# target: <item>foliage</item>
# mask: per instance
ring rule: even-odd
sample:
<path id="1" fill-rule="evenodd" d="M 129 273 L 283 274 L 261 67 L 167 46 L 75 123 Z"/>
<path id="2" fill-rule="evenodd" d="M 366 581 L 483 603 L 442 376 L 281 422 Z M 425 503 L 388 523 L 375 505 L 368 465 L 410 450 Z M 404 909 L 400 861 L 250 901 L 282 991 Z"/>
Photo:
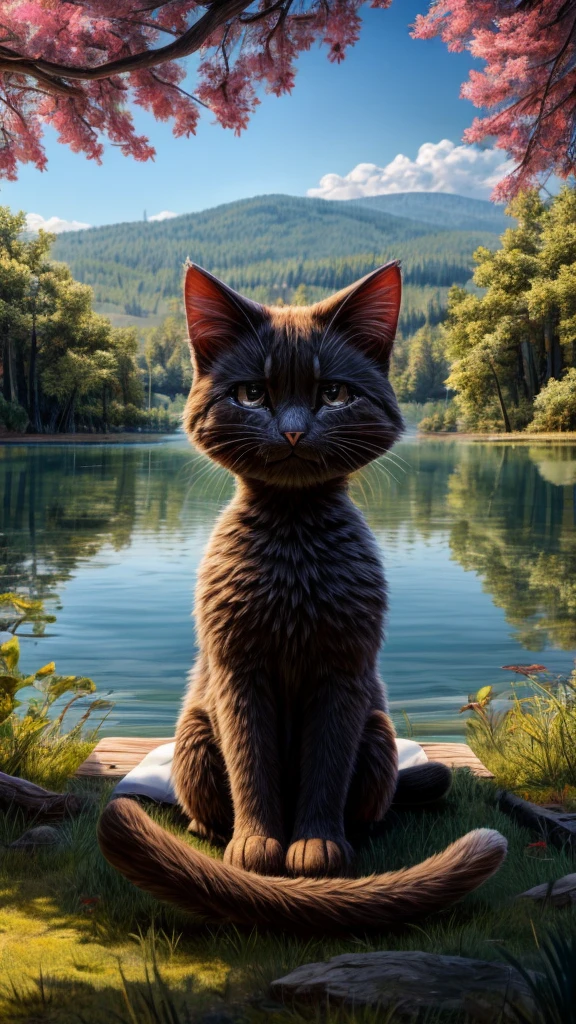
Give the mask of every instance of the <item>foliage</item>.
<path id="1" fill-rule="evenodd" d="M 140 362 L 145 370 L 147 381 L 148 409 L 151 410 L 151 397 L 152 391 L 163 393 L 173 399 L 178 395 L 188 393 L 192 382 L 192 371 L 185 319 L 182 314 L 174 313 L 165 319 L 161 325 L 146 332 L 144 342 L 144 351 Z"/>
<path id="2" fill-rule="evenodd" d="M 531 424 L 531 429 L 535 431 L 576 431 L 576 368 L 570 368 L 562 379 L 558 380 L 551 378 L 545 387 L 534 400 L 534 418 Z"/>
<path id="3" fill-rule="evenodd" d="M 467 737 L 471 746 L 504 788 L 529 794 L 538 793 L 541 801 L 545 797 L 576 804 L 576 670 L 569 678 L 551 676 L 542 665 L 506 666 L 524 678 L 522 683 L 513 683 L 509 700 L 511 707 L 495 711 L 493 689 L 489 686 L 482 688 L 462 710 L 472 711 L 473 716 L 467 723 Z"/>
<path id="4" fill-rule="evenodd" d="M 0 394 L 0 430 L 3 426 L 7 431 L 18 432 L 24 432 L 29 422 L 27 411 L 16 402 L 8 401 Z"/>
<path id="5" fill-rule="evenodd" d="M 28 676 L 19 670 L 20 647 L 18 638 L 13 636 L 0 645 L 0 770 L 10 775 L 21 776 L 53 788 L 58 788 L 70 777 L 92 748 L 93 739 L 84 737 L 84 726 L 94 712 L 106 710 L 110 705 L 105 701 L 97 699 L 91 700 L 76 723 L 68 733 L 63 732 L 65 718 L 73 706 L 95 692 L 95 683 L 86 677 L 56 675 L 54 662 L 46 664 Z M 25 701 L 25 713 L 16 711 L 24 705 L 17 695 L 32 688 L 37 691 Z M 71 695 L 53 718 L 54 704 L 62 701 L 65 695 Z"/>
<path id="6" fill-rule="evenodd" d="M 34 637 L 44 635 L 45 624 L 56 622 L 55 616 L 44 611 L 43 602 L 17 593 L 7 592 L 0 594 L 0 632 L 9 632 L 15 634 L 22 624 L 32 624 Z"/>
<path id="7" fill-rule="evenodd" d="M 327 47 L 329 61 L 339 63 L 358 38 L 361 24 L 359 13 L 363 0 L 280 0 L 276 3 L 233 0 L 200 4 L 197 0 L 152 0 L 140 9 L 130 0 L 85 0 L 79 3 L 11 0 L 3 11 L 3 40 L 0 50 L 0 100 L 4 108 L 0 134 L 0 175 L 14 180 L 19 162 L 31 162 L 42 171 L 47 163 L 42 141 L 42 126 L 49 123 L 58 133 L 61 142 L 101 163 L 104 137 L 138 160 L 152 159 L 156 153 L 145 137 L 136 134 L 129 105 L 136 104 L 161 121 L 172 120 L 175 136 L 195 135 L 201 105 L 209 108 L 221 125 L 241 133 L 259 101 L 257 93 L 259 87 L 278 96 L 293 90 L 296 57 L 317 42 Z M 195 95 L 182 88 L 188 70 L 178 60 L 200 51 Z M 391 0 L 372 0 L 372 7 L 388 7 Z M 164 45 L 166 34 L 173 39 Z"/>
<path id="8" fill-rule="evenodd" d="M 494 199 L 510 198 L 523 188 L 535 183 L 542 174 L 567 178 L 574 170 L 576 119 L 573 96 L 576 83 L 575 0 L 522 0 L 514 4 L 506 0 L 485 0 L 481 3 L 471 3 L 467 0 L 435 0 L 427 14 L 417 16 L 413 35 L 421 40 L 440 35 L 452 52 L 467 49 L 476 57 L 485 61 L 484 71 L 472 69 L 461 95 L 491 112 L 474 121 L 464 134 L 465 141 L 478 144 L 494 138 L 497 146 L 512 155 L 519 165 L 493 189 Z"/>
<path id="9" fill-rule="evenodd" d="M 419 430 L 425 433 L 444 432 L 455 432 L 458 428 L 458 411 L 454 402 L 437 402 L 432 412 L 420 420 L 419 425 Z"/>
<path id="10" fill-rule="evenodd" d="M 0 422 L 9 430 L 24 430 L 29 422 L 32 430 L 48 432 L 105 429 L 111 424 L 110 407 L 115 402 L 115 425 L 123 426 L 122 410 L 142 407 L 144 398 L 140 371 L 137 363 L 138 339 L 135 329 L 113 328 L 108 319 L 94 312 L 92 305 L 93 293 L 90 287 L 75 280 L 67 266 L 48 260 L 52 237 L 42 232 L 33 241 L 23 237 L 24 214 L 11 214 L 7 207 L 0 207 L 0 340 L 2 351 L 2 396 L 0 400 Z"/>
<path id="11" fill-rule="evenodd" d="M 382 263 L 394 258 L 403 260 L 404 297 L 400 328 L 404 335 L 411 334 L 426 322 L 437 323 L 444 317 L 447 287 L 468 282 L 473 268 L 472 252 L 479 246 L 496 246 L 498 234 L 488 230 L 447 230 L 412 217 L 399 216 L 355 203 L 272 195 L 243 200 L 156 223 L 135 222 L 60 234 L 53 248 L 55 256 L 69 264 L 76 280 L 92 285 L 96 301 L 111 312 L 136 313 L 140 316 L 174 314 L 172 299 L 181 302 L 183 264 L 188 257 L 258 302 L 290 302 L 300 285 L 304 285 L 312 302 L 354 282 Z M 474 208 L 468 220 L 475 224 Z M 451 224 L 448 212 L 443 223 Z"/>
<path id="12" fill-rule="evenodd" d="M 476 294 L 456 286 L 451 290 L 446 328 L 446 347 L 452 365 L 447 384 L 457 392 L 458 402 L 466 426 L 475 430 L 521 429 L 529 424 L 535 409 L 535 399 L 553 377 L 560 382 L 562 394 L 571 387 L 561 379 L 576 363 L 576 347 L 574 329 L 576 322 L 576 187 L 566 187 L 546 206 L 534 190 L 520 195 L 511 203 L 510 212 L 518 219 L 518 226 L 505 232 L 497 252 L 481 247 L 473 254 L 477 265 L 474 275 Z M 554 387 L 549 397 L 552 402 L 556 393 Z"/>
<path id="13" fill-rule="evenodd" d="M 538 1024 L 576 1024 L 576 935 L 554 929 L 540 944 L 540 964 L 539 962 L 536 978 L 519 959 L 505 950 L 502 952 L 505 958 L 524 978 L 533 996 Z M 534 1024 L 534 1016 L 529 1017 L 517 1008 L 516 1013 L 518 1024 Z"/>
<path id="14" fill-rule="evenodd" d="M 396 342 L 391 380 L 399 402 L 422 403 L 447 397 L 445 383 L 449 369 L 445 354 L 445 344 L 442 329 L 426 324 L 415 333 L 408 345 L 401 339 Z"/>

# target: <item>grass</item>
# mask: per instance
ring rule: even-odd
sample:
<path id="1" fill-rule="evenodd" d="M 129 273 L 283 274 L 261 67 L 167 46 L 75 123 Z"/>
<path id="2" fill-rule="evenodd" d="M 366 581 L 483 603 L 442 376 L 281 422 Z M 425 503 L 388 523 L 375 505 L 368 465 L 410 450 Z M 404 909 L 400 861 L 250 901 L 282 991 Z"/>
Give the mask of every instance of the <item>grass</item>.
<path id="1" fill-rule="evenodd" d="M 513 902 L 514 894 L 576 870 L 570 853 L 530 845 L 537 837 L 519 827 L 497 809 L 494 784 L 457 771 L 453 790 L 441 808 L 396 815 L 387 828 L 358 851 L 358 873 L 387 870 L 418 862 L 472 828 L 480 826 L 496 827 L 508 837 L 511 851 L 500 873 L 454 908 L 414 924 L 376 935 L 357 934 L 346 940 L 302 940 L 286 935 L 242 931 L 230 926 L 212 927 L 161 905 L 129 884 L 102 859 L 94 836 L 99 807 L 109 796 L 109 787 L 90 781 L 70 785 L 94 796 L 91 808 L 62 827 L 69 844 L 65 849 L 33 853 L 4 849 L 0 856 L 0 1021 L 107 1024 L 112 1020 L 135 1024 L 185 1024 L 189 1021 L 294 1024 L 320 1020 L 319 1010 L 286 1008 L 269 1001 L 268 984 L 303 963 L 327 958 L 345 952 L 387 949 L 413 949 L 499 960 L 504 949 L 530 967 L 539 963 L 539 946 L 560 918 L 566 930 L 576 936 L 576 908 L 562 910 Z M 29 825 L 17 814 L 7 814 L 0 824 L 0 842 L 7 845 Z M 365 1024 L 388 1019 L 381 1013 L 351 1014 L 334 1008 L 327 1017 L 332 1024 L 363 1020 Z M 194 845 L 199 845 L 170 812 L 156 812 L 154 816 Z"/>
<path id="2" fill-rule="evenodd" d="M 576 809 L 576 670 L 569 677 L 553 676 L 542 665 L 524 666 L 508 666 L 521 680 L 512 683 L 507 693 L 497 702 L 491 686 L 483 687 L 464 709 L 474 712 L 467 724 L 467 739 L 474 752 L 493 773 L 501 786 L 537 803 L 555 803 L 570 811 Z"/>
<path id="3" fill-rule="evenodd" d="M 93 714 L 106 712 L 111 706 L 108 701 L 93 697 L 95 683 L 87 677 L 57 675 L 53 661 L 26 676 L 19 668 L 20 646 L 15 630 L 22 622 L 31 621 L 42 630 L 45 622 L 54 619 L 44 613 L 41 602 L 27 599 L 13 593 L 0 594 L 0 627 L 12 632 L 12 636 L 0 645 L 0 772 L 21 777 L 51 789 L 61 789 L 94 747 L 99 726 L 87 732 L 87 723 Z M 66 724 L 72 710 L 80 714 L 75 724 L 66 732 Z"/>

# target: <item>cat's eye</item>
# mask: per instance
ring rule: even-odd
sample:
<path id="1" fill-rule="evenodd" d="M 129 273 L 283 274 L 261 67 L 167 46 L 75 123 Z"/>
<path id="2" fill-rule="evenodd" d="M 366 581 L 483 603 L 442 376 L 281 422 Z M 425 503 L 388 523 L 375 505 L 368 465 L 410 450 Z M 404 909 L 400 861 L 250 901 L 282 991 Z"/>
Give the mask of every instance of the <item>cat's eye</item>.
<path id="1" fill-rule="evenodd" d="M 256 383 L 248 382 L 237 387 L 236 394 L 236 398 L 239 404 L 248 408 L 255 408 L 264 405 L 266 397 L 266 391 L 262 386 Z"/>
<path id="2" fill-rule="evenodd" d="M 323 404 L 333 407 L 340 407 L 346 405 L 352 397 L 348 388 L 345 384 L 334 382 L 320 387 L 320 394 Z"/>

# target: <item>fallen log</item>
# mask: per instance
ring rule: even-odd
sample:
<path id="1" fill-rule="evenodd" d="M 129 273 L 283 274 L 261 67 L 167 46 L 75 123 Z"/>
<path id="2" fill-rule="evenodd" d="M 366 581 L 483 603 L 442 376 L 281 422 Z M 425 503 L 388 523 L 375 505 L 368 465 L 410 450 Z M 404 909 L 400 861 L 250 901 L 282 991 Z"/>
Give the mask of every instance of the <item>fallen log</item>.
<path id="1" fill-rule="evenodd" d="M 63 818 L 76 816 L 88 807 L 91 801 L 88 797 L 70 793 L 55 793 L 19 777 L 14 777 L 0 772 L 0 810 L 17 809 L 34 818 L 46 820 L 58 820 Z"/>

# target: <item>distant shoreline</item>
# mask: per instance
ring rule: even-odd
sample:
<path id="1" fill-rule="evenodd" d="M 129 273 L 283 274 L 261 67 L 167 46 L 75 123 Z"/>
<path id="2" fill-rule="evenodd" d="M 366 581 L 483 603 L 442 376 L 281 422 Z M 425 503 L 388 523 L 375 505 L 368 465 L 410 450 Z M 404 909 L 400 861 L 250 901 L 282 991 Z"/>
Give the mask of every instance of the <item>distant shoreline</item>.
<path id="1" fill-rule="evenodd" d="M 576 432 L 556 432 L 528 433 L 524 432 L 491 434 L 487 433 L 474 433 L 439 431 L 435 432 L 422 432 L 418 431 L 416 436 L 422 440 L 449 440 L 499 443 L 547 443 L 576 444 Z"/>
<path id="2" fill-rule="evenodd" d="M 133 444 L 156 443 L 179 436 L 179 432 L 165 433 L 144 432 L 140 433 L 128 432 L 124 433 L 100 434 L 10 434 L 0 435 L 0 446 L 7 445 L 56 444 Z"/>
<path id="3" fill-rule="evenodd" d="M 127 432 L 106 434 L 0 434 L 0 448 L 4 445 L 23 445 L 50 444 L 63 445 L 86 444 L 135 444 L 158 443 L 185 435 L 180 431 L 170 433 Z M 576 444 L 576 432 L 540 433 L 503 433 L 497 434 L 437 431 L 431 432 L 410 431 L 410 438 L 426 441 L 443 440 L 475 442 L 532 444 L 536 443 L 557 444 Z"/>

